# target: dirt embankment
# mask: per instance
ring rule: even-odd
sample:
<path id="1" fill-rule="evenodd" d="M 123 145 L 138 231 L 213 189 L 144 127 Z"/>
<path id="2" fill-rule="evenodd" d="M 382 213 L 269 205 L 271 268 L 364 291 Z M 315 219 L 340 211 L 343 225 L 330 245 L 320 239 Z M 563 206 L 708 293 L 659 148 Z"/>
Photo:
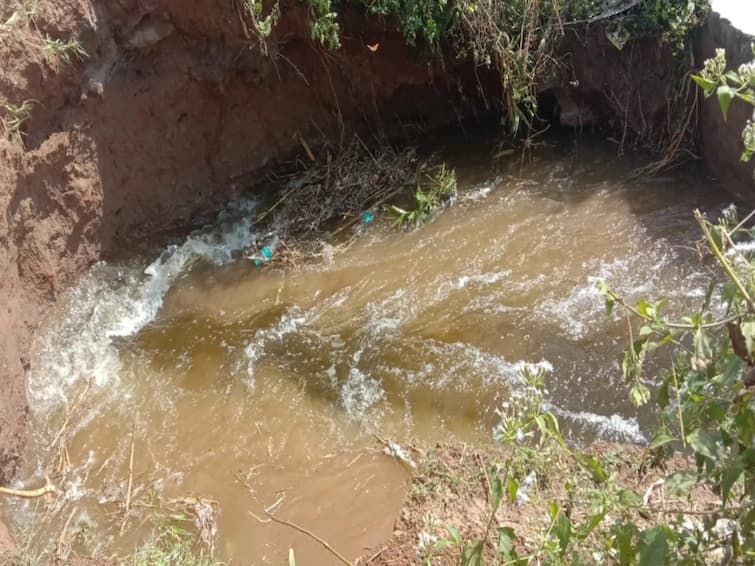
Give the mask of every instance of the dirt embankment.
<path id="1" fill-rule="evenodd" d="M 32 105 L 31 117 L 22 124 L 23 138 L 0 139 L 0 388 L 0 485 L 8 482 L 18 467 L 26 420 L 24 381 L 31 333 L 48 306 L 85 268 L 101 258 L 131 251 L 149 236 L 154 245 L 201 219 L 206 211 L 242 190 L 253 175 L 276 159 L 302 152 L 300 139 L 337 138 L 350 128 L 385 128 L 449 122 L 468 112 L 473 100 L 460 89 L 462 72 L 424 61 L 388 23 L 349 12 L 343 22 L 343 48 L 337 53 L 327 52 L 310 41 L 307 11 L 300 2 L 283 2 L 281 22 L 267 44 L 269 56 L 261 54 L 237 4 L 230 0 L 124 0 L 117 2 L 21 0 L 0 7 L 0 44 L 0 102 L 18 106 L 28 100 Z M 89 57 L 66 63 L 45 47 L 44 39 L 80 40 Z"/>

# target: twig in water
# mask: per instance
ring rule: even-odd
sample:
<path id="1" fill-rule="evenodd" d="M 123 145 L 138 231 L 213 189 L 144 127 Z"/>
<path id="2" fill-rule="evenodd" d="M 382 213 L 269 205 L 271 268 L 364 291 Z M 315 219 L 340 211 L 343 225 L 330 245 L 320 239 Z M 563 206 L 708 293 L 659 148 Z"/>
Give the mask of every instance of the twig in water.
<path id="1" fill-rule="evenodd" d="M 65 431 L 74 413 L 87 394 L 90 387 L 90 382 L 88 381 L 81 392 L 77 397 L 72 405 L 67 409 L 66 416 L 62 425 L 53 439 L 50 445 L 51 448 L 54 447 Z"/>
<path id="2" fill-rule="evenodd" d="M 75 514 L 76 510 L 74 507 L 71 512 L 63 527 L 58 540 L 56 550 L 56 554 L 59 559 L 62 557 L 63 552 L 63 548 L 66 542 L 66 534 L 69 526 Z"/>
<path id="3" fill-rule="evenodd" d="M 121 533 L 124 530 L 130 509 L 133 483 L 133 467 L 134 461 L 135 439 L 135 430 L 136 414 L 132 424 L 132 429 L 130 449 L 129 468 L 129 475 L 126 500 L 125 511 L 121 528 Z"/>
<path id="4" fill-rule="evenodd" d="M 292 528 L 297 531 L 308 536 L 317 542 L 347 566 L 353 566 L 353 564 L 335 549 L 326 541 L 311 531 L 292 522 L 281 519 L 275 516 L 266 510 L 264 512 L 268 519 L 266 520 L 259 517 L 249 510 L 250 515 L 255 518 L 258 522 L 265 524 L 271 521 Z"/>

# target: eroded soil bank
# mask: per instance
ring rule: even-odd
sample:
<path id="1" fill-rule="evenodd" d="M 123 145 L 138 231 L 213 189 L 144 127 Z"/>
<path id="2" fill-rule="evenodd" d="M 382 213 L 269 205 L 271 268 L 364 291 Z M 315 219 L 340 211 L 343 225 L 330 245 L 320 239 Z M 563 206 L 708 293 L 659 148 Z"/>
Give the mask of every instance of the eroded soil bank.
<path id="1" fill-rule="evenodd" d="M 254 48 L 236 2 L 190 0 L 99 2 L 38 0 L 31 20 L 0 29 L 0 99 L 14 105 L 33 100 L 33 113 L 23 126 L 24 139 L 0 140 L 0 351 L 0 484 L 5 484 L 17 471 L 26 428 L 25 374 L 29 369 L 28 351 L 33 330 L 60 293 L 95 261 L 158 245 L 205 218 L 208 211 L 240 192 L 259 171 L 282 160 L 305 156 L 304 144 L 315 148 L 319 139 L 338 140 L 348 130 L 376 131 L 388 135 L 409 135 L 419 126 L 434 127 L 468 116 L 483 118 L 495 109 L 497 79 L 463 65 L 433 63 L 408 46 L 390 23 L 350 11 L 344 19 L 343 47 L 337 54 L 325 51 L 310 41 L 306 9 L 293 1 L 284 3 L 282 20 L 270 42 L 274 55 L 268 58 Z M 569 126 L 607 125 L 615 130 L 640 135 L 646 128 L 664 123 L 669 56 L 653 42 L 628 46 L 619 53 L 598 29 L 588 37 L 567 36 L 562 50 L 571 58 L 565 74 L 541 88 L 553 95 L 556 119 Z M 90 57 L 66 65 L 39 46 L 45 36 L 63 40 L 79 38 Z M 11 21 L 23 3 L 14 1 L 0 9 L 0 22 Z M 737 192 L 746 197 L 747 177 L 739 177 Z M 705 157 L 713 164 L 716 144 L 708 144 Z M 713 169 L 725 171 L 729 165 L 724 161 Z"/>
<path id="2" fill-rule="evenodd" d="M 32 116 L 24 125 L 24 144 L 17 139 L 0 141 L 0 273 L 0 295 L 3 308 L 0 330 L 0 363 L 3 394 L 0 403 L 0 484 L 6 483 L 18 467 L 18 454 L 24 438 L 26 407 L 23 375 L 30 368 L 27 355 L 32 330 L 51 302 L 95 260 L 117 254 L 128 255 L 148 240 L 152 247 L 206 218 L 207 213 L 243 189 L 247 180 L 274 160 L 303 154 L 300 136 L 314 147 L 318 138 L 338 139 L 345 128 L 397 128 L 446 122 L 470 111 L 472 102 L 465 101 L 459 75 L 419 59 L 388 24 L 354 15 L 345 22 L 344 47 L 337 55 L 321 50 L 310 41 L 306 9 L 294 3 L 286 7 L 273 44 L 279 55 L 265 58 L 250 42 L 235 3 L 222 1 L 128 2 L 111 3 L 71 0 L 63 2 L 36 2 L 33 21 L 0 32 L 0 99 L 14 105 L 33 100 Z M 50 58 L 38 43 L 47 35 L 65 40 L 78 36 L 90 57 L 67 65 Z M 22 4 L 14 2 L 1 8 L 0 21 L 7 21 Z M 366 44 L 380 43 L 379 57 L 367 49 Z"/>

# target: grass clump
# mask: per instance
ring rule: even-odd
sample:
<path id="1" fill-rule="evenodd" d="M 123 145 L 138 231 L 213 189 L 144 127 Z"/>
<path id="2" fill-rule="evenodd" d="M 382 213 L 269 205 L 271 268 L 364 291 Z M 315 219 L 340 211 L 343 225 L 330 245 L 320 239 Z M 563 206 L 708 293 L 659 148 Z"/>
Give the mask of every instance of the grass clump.
<path id="1" fill-rule="evenodd" d="M 441 164 L 436 173 L 426 173 L 422 175 L 418 173 L 415 188 L 412 193 L 412 199 L 413 207 L 408 210 L 395 205 L 387 205 L 386 210 L 394 217 L 394 226 L 402 228 L 416 226 L 427 220 L 441 205 L 450 203 L 456 193 L 457 187 L 455 171 L 446 168 L 445 164 Z"/>
<path id="2" fill-rule="evenodd" d="M 2 120 L 3 128 L 9 140 L 18 139 L 22 139 L 25 135 L 22 128 L 24 123 L 30 119 L 32 111 L 36 101 L 29 99 L 19 105 L 15 105 L 10 103 L 5 103 L 1 105 L 6 115 Z"/>
<path id="3" fill-rule="evenodd" d="M 43 40 L 44 48 L 53 58 L 65 64 L 71 63 L 73 60 L 84 61 L 88 56 L 88 54 L 80 42 L 76 39 L 70 39 L 66 41 L 59 39 L 53 39 L 46 36 Z"/>
<path id="4" fill-rule="evenodd" d="M 177 525 L 164 525 L 157 528 L 148 542 L 138 550 L 133 559 L 133 566 L 213 566 L 217 564 L 202 550 L 196 551 L 192 533 Z"/>

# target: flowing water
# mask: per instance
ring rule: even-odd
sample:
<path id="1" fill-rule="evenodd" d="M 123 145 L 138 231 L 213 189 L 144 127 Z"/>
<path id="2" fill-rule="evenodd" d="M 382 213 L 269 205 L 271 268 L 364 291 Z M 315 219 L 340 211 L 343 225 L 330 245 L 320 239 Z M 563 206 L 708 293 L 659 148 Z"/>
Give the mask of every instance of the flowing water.
<path id="1" fill-rule="evenodd" d="M 58 539 L 65 526 L 78 550 L 128 554 L 149 534 L 157 518 L 190 510 L 200 513 L 209 536 L 216 518 L 215 555 L 232 564 L 282 564 L 291 546 L 303 563 L 324 564 L 333 559 L 313 541 L 288 527 L 260 522 L 265 509 L 313 530 L 353 559 L 388 537 L 409 485 L 406 465 L 384 454 L 373 435 L 423 445 L 447 439 L 489 443 L 499 407 L 519 385 L 518 371 L 526 363 L 552 368 L 548 382 L 548 403 L 575 442 L 599 438 L 642 444 L 653 416 L 633 410 L 621 385 L 618 362 L 625 339 L 625 321 L 608 319 L 594 285 L 601 278 L 626 297 L 668 298 L 673 311 L 695 303 L 704 293 L 706 274 L 690 245 L 698 237 L 691 213 L 696 206 L 714 212 L 722 208 L 717 186 L 695 170 L 649 180 L 628 180 L 640 157 L 616 158 L 615 148 L 597 141 L 553 139 L 539 147 L 531 163 L 521 167 L 518 155 L 494 164 L 490 143 L 465 141 L 436 148 L 459 173 L 460 191 L 456 204 L 416 231 L 396 232 L 379 216 L 348 250 L 294 271 L 256 269 L 237 254 L 255 238 L 254 201 L 244 199 L 225 210 L 215 224 L 166 249 L 154 262 L 96 266 L 60 305 L 38 341 L 29 391 L 33 422 L 26 477 L 41 480 L 53 467 L 63 466 L 62 495 L 44 514 L 31 502 L 14 502 L 2 510 L 19 527 L 26 526 L 36 545 Z"/>

